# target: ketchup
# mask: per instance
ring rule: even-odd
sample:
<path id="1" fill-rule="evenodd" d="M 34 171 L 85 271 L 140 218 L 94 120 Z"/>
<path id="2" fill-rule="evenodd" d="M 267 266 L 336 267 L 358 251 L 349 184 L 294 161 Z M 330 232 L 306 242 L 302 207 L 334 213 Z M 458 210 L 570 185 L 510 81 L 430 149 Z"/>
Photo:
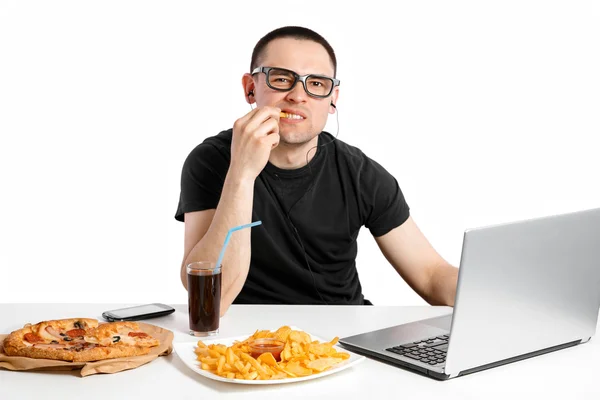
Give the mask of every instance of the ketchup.
<path id="1" fill-rule="evenodd" d="M 280 361 L 280 355 L 283 350 L 284 346 L 282 342 L 276 340 L 270 339 L 257 339 L 249 345 L 251 352 L 251 356 L 254 358 L 258 358 L 262 354 L 267 352 L 272 354 L 276 361 Z"/>

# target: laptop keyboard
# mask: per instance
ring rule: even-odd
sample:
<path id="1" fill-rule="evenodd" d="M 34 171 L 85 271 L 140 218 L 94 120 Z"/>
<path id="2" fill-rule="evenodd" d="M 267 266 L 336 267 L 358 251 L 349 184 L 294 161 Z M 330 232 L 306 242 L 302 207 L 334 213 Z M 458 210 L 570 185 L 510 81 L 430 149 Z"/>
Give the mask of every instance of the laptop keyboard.
<path id="1" fill-rule="evenodd" d="M 449 335 L 443 335 L 414 342 L 400 345 L 386 349 L 388 351 L 431 365 L 437 365 L 445 363 L 448 345 Z"/>

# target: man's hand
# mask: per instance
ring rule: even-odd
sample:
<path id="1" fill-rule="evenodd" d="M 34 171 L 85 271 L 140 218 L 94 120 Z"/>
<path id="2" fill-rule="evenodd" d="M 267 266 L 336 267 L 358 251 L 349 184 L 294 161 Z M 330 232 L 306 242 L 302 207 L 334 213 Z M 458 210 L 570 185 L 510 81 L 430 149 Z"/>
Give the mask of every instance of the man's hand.
<path id="1" fill-rule="evenodd" d="M 257 108 L 253 110 L 235 122 L 233 126 L 233 135 L 231 149 L 231 157 L 230 172 L 238 177 L 253 180 L 257 177 L 267 164 L 271 150 L 279 144 L 279 122 L 281 109 L 266 106 Z"/>

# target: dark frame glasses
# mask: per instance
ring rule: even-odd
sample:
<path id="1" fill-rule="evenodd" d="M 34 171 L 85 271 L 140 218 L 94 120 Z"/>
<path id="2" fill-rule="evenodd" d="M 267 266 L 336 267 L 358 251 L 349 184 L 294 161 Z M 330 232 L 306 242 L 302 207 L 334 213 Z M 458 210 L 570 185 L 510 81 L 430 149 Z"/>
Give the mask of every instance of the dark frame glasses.
<path id="1" fill-rule="evenodd" d="M 259 73 L 265 73 L 267 86 L 276 91 L 286 92 L 292 90 L 299 81 L 301 82 L 306 93 L 312 97 L 321 98 L 329 97 L 335 87 L 340 85 L 340 80 L 323 75 L 311 74 L 300 76 L 295 72 L 284 68 L 272 67 L 266 67 L 262 66 L 254 69 L 251 74 L 252 75 Z M 274 87 L 271 83 L 271 71 L 274 71 L 286 73 L 293 76 L 294 80 L 289 88 Z M 307 82 L 312 80 L 321 80 L 330 81 L 331 83 L 329 90 L 326 94 L 316 94 L 310 91 L 307 86 Z"/>

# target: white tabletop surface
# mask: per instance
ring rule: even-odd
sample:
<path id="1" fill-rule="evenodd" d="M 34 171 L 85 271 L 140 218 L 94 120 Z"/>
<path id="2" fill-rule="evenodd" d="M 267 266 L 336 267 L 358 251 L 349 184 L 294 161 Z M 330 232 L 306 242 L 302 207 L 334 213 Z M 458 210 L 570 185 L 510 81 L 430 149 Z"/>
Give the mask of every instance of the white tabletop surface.
<path id="1" fill-rule="evenodd" d="M 599 371 L 600 347 L 596 336 L 589 343 L 446 381 L 439 381 L 369 359 L 348 369 L 326 377 L 290 384 L 254 386 L 217 382 L 194 373 L 174 354 L 160 358 L 138 368 L 114 374 L 100 374 L 81 378 L 78 371 L 56 372 L 17 372 L 0 369 L 0 400 L 19 399 L 158 399 L 275 398 L 282 400 L 293 398 L 353 399 L 397 398 L 402 399 L 504 399 L 537 398 L 600 399 Z M 248 306 L 234 305 L 222 319 L 219 337 L 230 337 L 252 333 L 257 329 L 274 329 L 283 325 L 294 325 L 322 338 L 342 337 L 425 318 L 449 313 L 451 309 L 444 307 L 321 306 Z M 21 327 L 27 322 L 36 323 L 43 320 L 76 317 L 100 318 L 103 311 L 125 307 L 132 304 L 0 304 L 0 333 L 8 333 Z M 167 316 L 146 321 L 173 330 L 176 342 L 194 342 L 195 338 L 188 335 L 187 305 L 176 305 L 176 313 Z"/>

